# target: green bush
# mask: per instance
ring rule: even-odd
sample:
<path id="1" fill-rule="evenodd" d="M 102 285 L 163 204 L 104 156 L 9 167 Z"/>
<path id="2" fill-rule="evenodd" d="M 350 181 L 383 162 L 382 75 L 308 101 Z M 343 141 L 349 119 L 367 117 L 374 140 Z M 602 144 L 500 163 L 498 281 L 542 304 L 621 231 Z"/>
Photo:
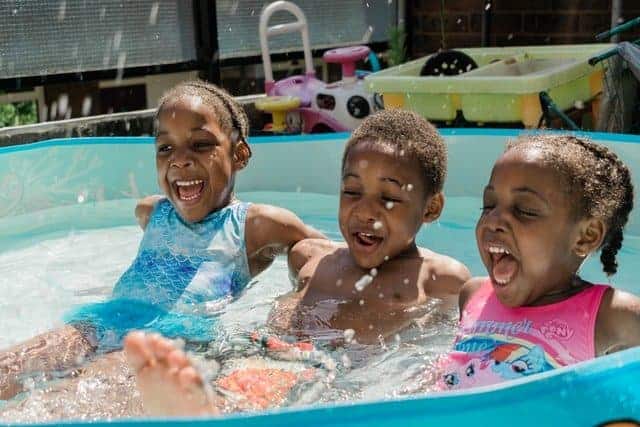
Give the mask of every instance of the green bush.
<path id="1" fill-rule="evenodd" d="M 406 48 L 405 44 L 406 38 L 406 34 L 403 28 L 399 27 L 391 27 L 388 32 L 389 40 L 389 44 L 388 61 L 390 66 L 395 66 L 404 63 L 406 59 Z"/>
<path id="2" fill-rule="evenodd" d="M 0 104 L 0 127 L 13 126 L 28 124 L 37 123 L 38 119 L 37 114 L 37 105 L 35 101 L 25 101 L 13 103 Z"/>

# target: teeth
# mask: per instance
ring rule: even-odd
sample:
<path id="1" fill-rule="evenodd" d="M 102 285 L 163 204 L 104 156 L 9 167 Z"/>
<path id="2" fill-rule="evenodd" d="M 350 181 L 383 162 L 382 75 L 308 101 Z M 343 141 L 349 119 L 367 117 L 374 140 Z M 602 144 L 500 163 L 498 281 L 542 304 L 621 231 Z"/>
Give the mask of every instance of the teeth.
<path id="1" fill-rule="evenodd" d="M 509 255 L 510 253 L 508 250 L 503 247 L 495 246 L 491 246 L 487 248 L 490 253 L 498 254 L 496 253 L 503 253 Z"/>
<path id="2" fill-rule="evenodd" d="M 186 201 L 193 200 L 199 197 L 199 195 L 195 195 L 193 196 L 181 196 L 180 199 Z"/>
<path id="3" fill-rule="evenodd" d="M 176 185 L 179 186 L 189 186 L 196 185 L 200 184 L 204 182 L 203 180 L 191 180 L 189 181 L 176 181 Z"/>
<path id="4" fill-rule="evenodd" d="M 376 237 L 373 234 L 360 232 L 359 234 L 364 237 L 371 238 Z"/>
<path id="5" fill-rule="evenodd" d="M 501 284 L 499 285 L 504 285 L 508 283 L 508 280 L 502 280 L 494 279 L 496 283 Z"/>

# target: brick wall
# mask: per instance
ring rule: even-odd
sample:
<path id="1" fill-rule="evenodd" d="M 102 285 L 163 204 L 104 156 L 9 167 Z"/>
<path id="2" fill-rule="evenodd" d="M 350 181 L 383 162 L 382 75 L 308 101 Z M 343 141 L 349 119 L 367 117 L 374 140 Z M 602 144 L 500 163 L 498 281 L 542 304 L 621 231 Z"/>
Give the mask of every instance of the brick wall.
<path id="1" fill-rule="evenodd" d="M 593 42 L 595 34 L 608 29 L 610 25 L 611 0 L 491 0 L 491 20 L 489 46 L 585 43 Z M 447 48 L 474 47 L 481 45 L 482 15 L 485 0 L 445 0 L 445 39 Z M 410 56 L 416 58 L 438 50 L 441 46 L 441 25 L 440 0 L 408 0 L 409 36 L 411 40 L 409 44 Z M 623 16 L 625 20 L 640 16 L 640 0 L 623 0 Z M 621 39 L 640 38 L 640 29 L 625 35 Z"/>

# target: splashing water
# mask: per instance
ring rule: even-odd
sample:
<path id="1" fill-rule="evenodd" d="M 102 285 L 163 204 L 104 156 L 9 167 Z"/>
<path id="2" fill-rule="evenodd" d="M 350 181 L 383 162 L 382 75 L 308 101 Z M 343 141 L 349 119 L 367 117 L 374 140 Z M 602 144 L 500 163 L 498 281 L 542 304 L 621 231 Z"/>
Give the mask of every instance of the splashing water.
<path id="1" fill-rule="evenodd" d="M 156 25 L 158 16 L 159 8 L 159 4 L 158 2 L 154 2 L 151 7 L 149 18 L 149 25 Z"/>
<path id="2" fill-rule="evenodd" d="M 355 283 L 354 287 L 358 292 L 362 292 L 365 288 L 373 282 L 373 278 L 374 277 L 369 274 L 365 274 Z"/>

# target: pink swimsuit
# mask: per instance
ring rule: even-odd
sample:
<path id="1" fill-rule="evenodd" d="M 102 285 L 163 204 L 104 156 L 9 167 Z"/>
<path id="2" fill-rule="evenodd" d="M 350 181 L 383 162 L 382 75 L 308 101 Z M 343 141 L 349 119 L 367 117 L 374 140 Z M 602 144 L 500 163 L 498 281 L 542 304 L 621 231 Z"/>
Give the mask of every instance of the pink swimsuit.
<path id="1" fill-rule="evenodd" d="M 440 390 L 459 389 L 492 384 L 533 374 L 594 358 L 595 354 L 594 334 L 596 318 L 602 298 L 609 286 L 603 285 L 594 285 L 563 301 L 543 306 L 510 308 L 503 305 L 496 296 L 491 281 L 487 280 L 470 298 L 463 311 L 453 350 L 442 362 L 440 379 L 438 385 Z"/>

